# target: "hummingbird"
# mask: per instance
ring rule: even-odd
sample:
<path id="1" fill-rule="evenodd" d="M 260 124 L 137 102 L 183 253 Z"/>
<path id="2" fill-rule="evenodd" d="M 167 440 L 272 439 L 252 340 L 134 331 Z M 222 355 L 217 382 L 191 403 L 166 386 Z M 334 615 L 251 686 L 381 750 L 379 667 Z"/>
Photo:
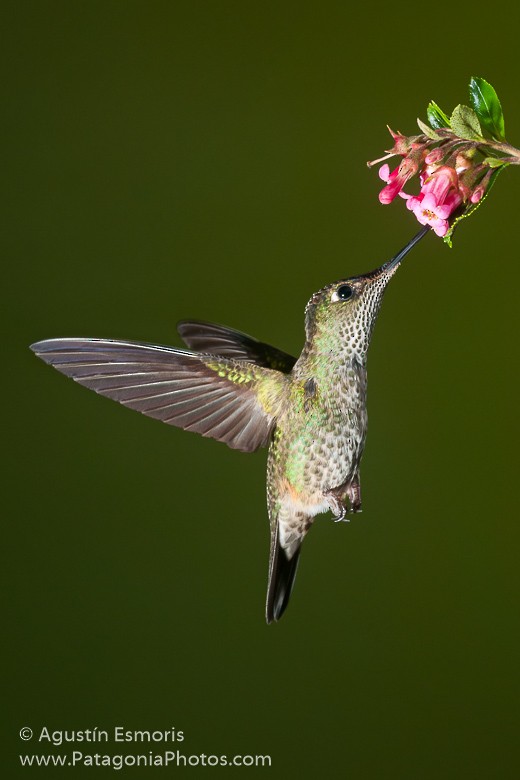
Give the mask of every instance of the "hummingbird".
<path id="1" fill-rule="evenodd" d="M 40 341 L 30 346 L 38 357 L 81 384 L 124 405 L 169 424 L 224 442 L 231 448 L 250 453 L 267 445 L 267 502 L 270 527 L 270 549 L 266 611 L 267 624 L 280 619 L 287 606 L 297 570 L 302 543 L 317 514 L 331 511 L 336 521 L 348 520 L 348 514 L 361 512 L 360 463 L 366 439 L 367 352 L 384 291 L 405 256 L 429 230 L 427 225 L 393 258 L 369 273 L 343 279 L 328 285 L 312 295 L 305 310 L 305 343 L 299 359 L 229 327 L 196 320 L 179 321 L 177 329 L 188 350 L 140 342 L 91 338 L 57 338 Z"/>

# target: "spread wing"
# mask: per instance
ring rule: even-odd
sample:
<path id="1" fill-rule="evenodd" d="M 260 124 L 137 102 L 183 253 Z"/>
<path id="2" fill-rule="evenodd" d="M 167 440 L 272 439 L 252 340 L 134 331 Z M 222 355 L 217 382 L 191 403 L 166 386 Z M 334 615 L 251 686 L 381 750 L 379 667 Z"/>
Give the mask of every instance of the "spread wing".
<path id="1" fill-rule="evenodd" d="M 229 358 L 248 361 L 257 365 L 287 373 L 291 371 L 296 361 L 294 357 L 274 347 L 259 341 L 239 331 L 223 326 L 207 322 L 192 320 L 185 320 L 178 323 L 177 327 L 178 333 L 190 349 L 200 352 L 209 353 Z"/>
<path id="2" fill-rule="evenodd" d="M 144 414 L 183 429 L 193 431 L 226 443 L 232 448 L 249 452 L 267 444 L 274 421 L 276 406 L 286 380 L 280 373 L 239 361 L 208 355 L 197 354 L 164 346 L 102 339 L 61 338 L 41 341 L 32 345 L 31 349 L 42 359 L 79 383 Z"/>

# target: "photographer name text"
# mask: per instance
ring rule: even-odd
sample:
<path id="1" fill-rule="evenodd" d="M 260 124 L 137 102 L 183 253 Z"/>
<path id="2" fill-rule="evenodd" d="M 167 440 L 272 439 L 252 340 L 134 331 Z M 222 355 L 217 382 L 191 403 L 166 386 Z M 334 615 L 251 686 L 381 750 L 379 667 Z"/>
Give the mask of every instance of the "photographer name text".
<path id="1" fill-rule="evenodd" d="M 104 729 L 97 727 L 75 730 L 50 730 L 45 725 L 37 736 L 38 742 L 60 746 L 66 743 L 148 743 L 182 743 L 184 739 L 184 732 L 173 727 L 167 729 L 149 730 L 134 730 L 128 729 L 123 726 L 116 726 L 111 729 Z"/>

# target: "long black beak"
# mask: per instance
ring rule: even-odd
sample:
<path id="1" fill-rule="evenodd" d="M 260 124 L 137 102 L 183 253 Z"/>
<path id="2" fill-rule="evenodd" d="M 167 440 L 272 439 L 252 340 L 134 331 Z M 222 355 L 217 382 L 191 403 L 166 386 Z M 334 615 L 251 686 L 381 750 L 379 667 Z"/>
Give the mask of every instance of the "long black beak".
<path id="1" fill-rule="evenodd" d="M 383 274 L 393 274 L 406 254 L 429 232 L 430 228 L 428 225 L 422 228 L 392 259 L 388 261 L 378 268 L 366 275 L 367 277 L 372 278 L 378 277 Z"/>
<path id="2" fill-rule="evenodd" d="M 419 231 L 397 255 L 382 266 L 381 270 L 389 271 L 398 266 L 399 264 L 408 252 L 429 232 L 430 228 L 427 224 Z"/>
<path id="3" fill-rule="evenodd" d="M 382 269 L 388 271 L 399 265 L 399 264 L 406 254 L 429 232 L 430 228 L 427 224 L 421 229 L 395 257 L 383 265 Z"/>

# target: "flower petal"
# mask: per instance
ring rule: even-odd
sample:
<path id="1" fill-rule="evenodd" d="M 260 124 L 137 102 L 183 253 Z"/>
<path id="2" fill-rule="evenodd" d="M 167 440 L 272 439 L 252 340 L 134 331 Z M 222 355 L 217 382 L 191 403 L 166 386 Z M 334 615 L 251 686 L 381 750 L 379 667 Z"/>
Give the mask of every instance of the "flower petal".
<path id="1" fill-rule="evenodd" d="M 388 164 L 383 164 L 379 169 L 378 174 L 380 178 L 384 181 L 388 183 L 390 173 L 390 169 Z"/>
<path id="2" fill-rule="evenodd" d="M 435 233 L 440 237 L 445 236 L 449 228 L 449 223 L 445 220 L 439 220 L 436 224 L 432 224 L 432 227 Z"/>
<path id="3" fill-rule="evenodd" d="M 412 196 L 407 199 L 406 205 L 408 209 L 413 211 L 421 202 L 423 198 L 419 195 L 420 196 Z"/>
<path id="4" fill-rule="evenodd" d="M 422 200 L 422 208 L 426 209 L 426 210 L 434 212 L 437 208 L 438 202 L 434 195 L 430 192 L 426 192 Z"/>
<path id="5" fill-rule="evenodd" d="M 442 220 L 446 220 L 449 216 L 451 214 L 452 210 L 450 206 L 445 204 L 446 205 L 438 206 L 435 211 L 437 217 Z"/>

